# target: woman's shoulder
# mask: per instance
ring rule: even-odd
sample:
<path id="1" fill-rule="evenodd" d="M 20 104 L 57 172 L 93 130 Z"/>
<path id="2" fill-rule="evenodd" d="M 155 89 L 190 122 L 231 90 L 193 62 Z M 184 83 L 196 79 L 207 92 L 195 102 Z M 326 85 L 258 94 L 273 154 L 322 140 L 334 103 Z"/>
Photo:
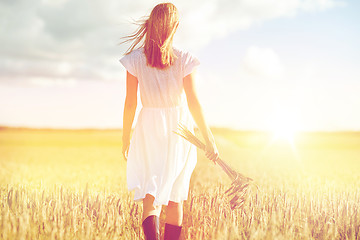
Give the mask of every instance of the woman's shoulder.
<path id="1" fill-rule="evenodd" d="M 184 60 L 188 58 L 193 58 L 194 56 L 194 54 L 190 51 L 186 49 L 182 48 L 179 48 L 175 46 L 173 46 L 173 50 L 175 54 L 179 57 Z"/>
<path id="2" fill-rule="evenodd" d="M 131 58 L 139 56 L 144 53 L 144 48 L 142 47 L 141 48 L 133 49 L 130 53 L 129 51 L 126 55 L 125 53 L 125 56 L 131 57 Z"/>
<path id="3" fill-rule="evenodd" d="M 173 45 L 173 50 L 175 54 L 182 56 L 188 54 L 189 52 L 188 50 L 174 46 Z"/>
<path id="4" fill-rule="evenodd" d="M 133 49 L 132 51 L 127 54 L 128 55 L 134 55 L 132 56 L 138 55 L 144 53 L 144 47 L 140 47 L 140 48 Z"/>

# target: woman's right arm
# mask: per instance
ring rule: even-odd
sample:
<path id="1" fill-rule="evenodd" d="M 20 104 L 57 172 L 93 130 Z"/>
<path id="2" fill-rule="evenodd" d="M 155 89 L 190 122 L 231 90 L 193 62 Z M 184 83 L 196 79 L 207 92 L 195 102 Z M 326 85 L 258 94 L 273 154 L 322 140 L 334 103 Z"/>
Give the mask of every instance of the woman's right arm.
<path id="1" fill-rule="evenodd" d="M 127 160 L 127 155 L 130 143 L 130 137 L 131 129 L 135 114 L 137 106 L 137 98 L 138 80 L 136 77 L 127 72 L 126 81 L 126 96 L 124 108 L 123 119 L 123 134 L 122 138 L 123 146 L 122 152 L 125 160 Z"/>
<path id="2" fill-rule="evenodd" d="M 205 120 L 202 108 L 199 101 L 195 87 L 194 78 L 194 73 L 192 73 L 184 77 L 183 81 L 189 109 L 194 119 L 194 120 L 201 132 L 206 144 L 206 156 L 211 160 L 215 162 L 219 154 L 215 142 L 213 135 Z"/>

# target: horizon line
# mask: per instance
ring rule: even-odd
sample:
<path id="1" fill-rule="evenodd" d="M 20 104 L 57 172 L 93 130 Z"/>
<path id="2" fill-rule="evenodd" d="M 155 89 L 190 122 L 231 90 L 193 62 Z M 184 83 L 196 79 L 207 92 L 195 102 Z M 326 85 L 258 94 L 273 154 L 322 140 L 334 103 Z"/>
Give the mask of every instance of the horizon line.
<path id="1" fill-rule="evenodd" d="M 121 131 L 124 129 L 122 128 L 112 128 L 90 127 L 77 128 L 57 127 L 38 127 L 20 126 L 16 126 L 0 125 L 0 131 L 3 130 L 9 129 L 10 131 L 11 129 L 18 130 L 30 130 L 53 131 Z M 210 126 L 210 129 L 215 130 L 235 131 L 238 132 L 256 132 L 271 133 L 271 130 L 251 129 L 242 129 L 229 127 L 219 126 Z M 303 130 L 297 132 L 299 133 L 360 133 L 360 130 L 353 130 L 345 129 L 343 130 Z M 198 130 L 198 127 L 195 126 L 195 130 Z M 132 130 L 134 129 L 133 127 Z"/>

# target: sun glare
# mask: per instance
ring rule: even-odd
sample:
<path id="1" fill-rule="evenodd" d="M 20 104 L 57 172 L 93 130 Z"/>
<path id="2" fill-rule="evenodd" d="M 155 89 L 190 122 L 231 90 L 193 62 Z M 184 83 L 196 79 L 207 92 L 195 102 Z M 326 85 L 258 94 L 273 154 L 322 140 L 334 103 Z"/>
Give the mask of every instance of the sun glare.
<path id="1" fill-rule="evenodd" d="M 299 131 L 298 118 L 293 114 L 289 111 L 277 111 L 271 118 L 270 116 L 269 130 L 271 131 L 272 135 L 272 141 L 284 141 L 289 143 L 293 145 L 294 143 L 294 139 L 297 132 Z"/>
<path id="2" fill-rule="evenodd" d="M 294 138 L 297 131 L 291 124 L 287 123 L 283 125 L 275 126 L 272 130 L 273 140 L 275 141 L 279 140 L 284 141 L 288 141 L 286 142 L 292 143 L 294 142 Z"/>

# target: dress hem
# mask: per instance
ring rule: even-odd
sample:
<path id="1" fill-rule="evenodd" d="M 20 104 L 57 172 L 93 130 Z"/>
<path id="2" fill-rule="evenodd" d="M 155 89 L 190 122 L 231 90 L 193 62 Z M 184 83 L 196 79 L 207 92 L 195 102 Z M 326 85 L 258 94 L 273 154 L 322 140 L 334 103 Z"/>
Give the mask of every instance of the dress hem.
<path id="1" fill-rule="evenodd" d="M 145 198 L 146 194 L 152 195 L 155 199 L 154 198 L 153 206 L 161 206 L 163 205 L 168 206 L 169 201 L 171 201 L 177 203 L 182 203 L 180 202 L 185 201 L 189 198 L 188 197 L 178 198 L 176 198 L 180 200 L 171 200 L 174 198 L 169 198 L 169 200 L 166 205 L 166 203 L 160 202 L 156 200 L 156 194 L 152 193 L 154 192 L 148 191 L 150 192 L 147 192 L 140 197 L 134 197 L 133 201 L 135 202 L 139 202 L 143 200 Z M 136 189 L 136 187 L 130 190 L 128 191 L 132 191 Z"/>

